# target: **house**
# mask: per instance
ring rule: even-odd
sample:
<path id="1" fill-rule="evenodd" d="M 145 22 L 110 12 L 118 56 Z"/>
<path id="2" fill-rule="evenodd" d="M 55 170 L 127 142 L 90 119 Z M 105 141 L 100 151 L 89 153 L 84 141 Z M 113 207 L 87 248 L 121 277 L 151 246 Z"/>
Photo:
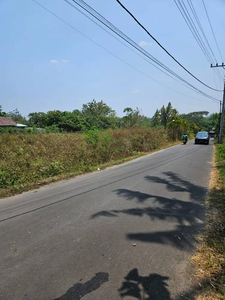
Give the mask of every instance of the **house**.
<path id="1" fill-rule="evenodd" d="M 1 117 L 0 115 L 0 128 L 25 128 L 28 126 L 23 124 L 18 124 L 14 122 L 11 118 L 12 117 Z"/>
<path id="2" fill-rule="evenodd" d="M 1 117 L 0 115 L 0 128 L 6 128 L 15 127 L 18 125 L 10 118 L 12 117 Z"/>

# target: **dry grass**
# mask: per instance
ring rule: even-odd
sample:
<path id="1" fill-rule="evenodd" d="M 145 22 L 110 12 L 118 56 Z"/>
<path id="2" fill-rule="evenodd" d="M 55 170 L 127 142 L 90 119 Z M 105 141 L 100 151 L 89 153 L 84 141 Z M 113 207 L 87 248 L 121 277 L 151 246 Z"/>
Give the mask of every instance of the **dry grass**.
<path id="1" fill-rule="evenodd" d="M 195 276 L 198 281 L 198 287 L 196 291 L 194 300 L 220 300 L 225 299 L 225 166 L 224 161 L 221 156 L 216 145 L 216 156 L 212 173 L 210 185 L 210 191 L 207 202 L 207 208 L 206 225 L 204 233 L 200 240 L 200 244 L 194 257 L 192 257 L 192 262 L 196 265 Z"/>
<path id="2" fill-rule="evenodd" d="M 65 179 L 87 172 L 91 172 L 97 169 L 97 167 L 103 168 L 126 161 L 173 144 L 169 137 L 168 132 L 162 129 L 154 129 L 142 127 L 138 128 L 111 130 L 98 132 L 99 131 L 91 131 L 85 134 L 0 134 L 0 198 L 5 197 L 26 191 L 57 180 Z"/>

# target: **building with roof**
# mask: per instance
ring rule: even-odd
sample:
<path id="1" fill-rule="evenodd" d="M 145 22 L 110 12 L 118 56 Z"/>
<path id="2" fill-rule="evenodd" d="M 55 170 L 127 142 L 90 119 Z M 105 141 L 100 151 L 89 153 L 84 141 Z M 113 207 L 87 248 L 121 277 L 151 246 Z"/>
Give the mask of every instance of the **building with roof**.
<path id="1" fill-rule="evenodd" d="M 23 124 L 18 124 L 11 119 L 11 117 L 1 117 L 0 115 L 0 128 L 25 128 L 28 126 Z"/>
<path id="2" fill-rule="evenodd" d="M 0 115 L 0 128 L 3 128 L 16 127 L 17 124 L 10 118 L 12 117 L 1 117 Z"/>

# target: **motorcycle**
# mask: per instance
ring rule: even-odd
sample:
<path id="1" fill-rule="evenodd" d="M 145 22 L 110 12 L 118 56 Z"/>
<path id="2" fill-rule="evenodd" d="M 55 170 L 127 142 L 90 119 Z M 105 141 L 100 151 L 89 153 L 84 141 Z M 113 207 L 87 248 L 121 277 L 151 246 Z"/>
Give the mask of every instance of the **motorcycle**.
<path id="1" fill-rule="evenodd" d="M 187 139 L 184 139 L 182 140 L 184 145 L 187 143 Z"/>

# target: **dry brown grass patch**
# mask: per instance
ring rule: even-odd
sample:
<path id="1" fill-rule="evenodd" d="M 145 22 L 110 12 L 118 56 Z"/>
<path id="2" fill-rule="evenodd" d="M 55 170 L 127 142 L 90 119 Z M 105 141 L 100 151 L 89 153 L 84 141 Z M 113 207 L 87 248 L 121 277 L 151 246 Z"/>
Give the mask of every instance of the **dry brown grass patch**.
<path id="1" fill-rule="evenodd" d="M 196 267 L 194 276 L 197 278 L 199 286 L 196 290 L 195 300 L 220 300 L 225 299 L 225 208 L 225 185 L 224 170 L 219 170 L 225 168 L 224 162 L 220 160 L 218 152 L 216 152 L 216 160 L 214 159 L 211 179 L 210 184 L 210 190 L 207 201 L 207 206 L 206 225 L 204 233 L 200 239 L 200 244 L 196 252 L 195 256 L 192 257 L 192 261 Z"/>

